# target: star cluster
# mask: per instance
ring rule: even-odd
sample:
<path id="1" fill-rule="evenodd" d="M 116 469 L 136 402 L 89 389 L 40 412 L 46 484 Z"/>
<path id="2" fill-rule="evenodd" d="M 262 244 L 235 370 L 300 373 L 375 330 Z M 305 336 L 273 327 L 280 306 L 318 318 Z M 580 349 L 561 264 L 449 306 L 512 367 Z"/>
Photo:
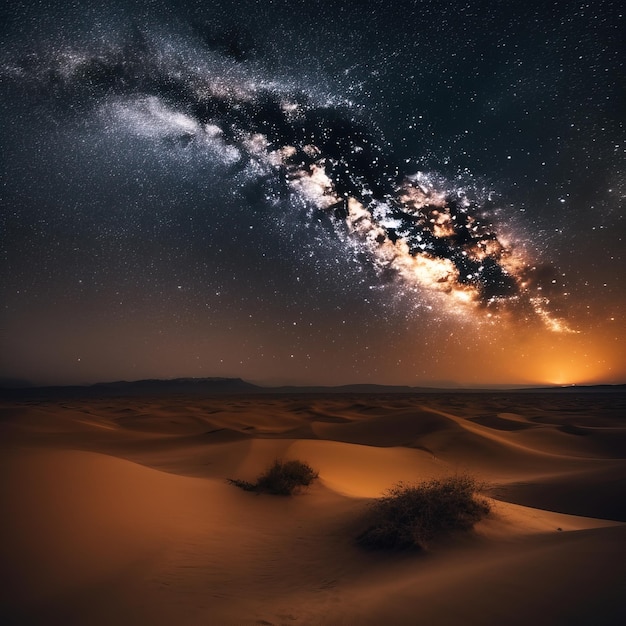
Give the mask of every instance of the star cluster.
<path id="1" fill-rule="evenodd" d="M 35 16 L 27 3 L 14 8 L 5 27 L 9 43 L 2 57 L 4 136 L 10 160 L 4 168 L 5 326 L 29 338 L 19 347 L 7 336 L 6 376 L 52 379 L 55 362 L 73 379 L 229 374 L 260 380 L 421 382 L 454 380 L 489 383 L 548 379 L 540 353 L 557 350 L 563 377 L 612 377 L 621 366 L 609 348 L 624 311 L 620 284 L 624 148 L 618 84 L 623 62 L 617 51 L 619 11 L 613 3 L 512 7 L 460 2 L 456 12 L 430 2 L 402 2 L 392 12 L 373 0 L 358 8 L 340 3 L 331 17 L 322 3 L 240 3 L 241 17 L 233 20 L 225 3 L 208 12 L 193 4 L 138 3 L 119 11 L 54 6 Z M 32 367 L 39 345 L 44 347 L 46 367 Z M 479 353 L 489 355 L 491 364 L 476 372 Z M 54 313 L 46 320 L 37 306 L 44 301 Z M 77 327 L 64 327 L 67 316 L 81 319 Z M 430 330 L 415 337 L 415 324 Z"/>

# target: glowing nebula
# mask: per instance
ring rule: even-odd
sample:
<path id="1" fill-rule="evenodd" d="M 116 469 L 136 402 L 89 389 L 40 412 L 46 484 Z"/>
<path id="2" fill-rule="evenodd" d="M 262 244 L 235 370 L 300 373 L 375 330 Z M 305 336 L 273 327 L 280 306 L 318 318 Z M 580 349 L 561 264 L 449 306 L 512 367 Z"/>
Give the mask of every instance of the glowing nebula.
<path id="1" fill-rule="evenodd" d="M 23 79 L 44 82 L 55 97 L 78 92 L 101 111 L 111 124 L 122 125 L 131 133 L 146 138 L 169 141 L 173 149 L 183 149 L 191 143 L 210 152 L 222 164 L 236 164 L 251 176 L 274 176 L 309 205 L 309 217 L 322 213 L 331 220 L 339 236 L 346 235 L 382 275 L 392 273 L 402 284 L 448 297 L 441 304 L 450 308 L 465 307 L 482 315 L 512 314 L 521 317 L 533 314 L 554 332 L 569 332 L 567 324 L 550 313 L 550 300 L 537 287 L 532 264 L 516 247 L 498 236 L 487 192 L 473 197 L 464 186 L 438 187 L 433 173 L 409 171 L 389 150 L 384 140 L 368 129 L 364 116 L 347 102 L 322 101 L 313 94 L 277 82 L 252 80 L 239 70 L 219 65 L 219 59 L 206 67 L 189 66 L 145 45 L 132 52 L 109 49 L 97 55 L 62 50 L 50 64 L 37 64 L 38 73 L 15 64 L 10 73 Z"/>

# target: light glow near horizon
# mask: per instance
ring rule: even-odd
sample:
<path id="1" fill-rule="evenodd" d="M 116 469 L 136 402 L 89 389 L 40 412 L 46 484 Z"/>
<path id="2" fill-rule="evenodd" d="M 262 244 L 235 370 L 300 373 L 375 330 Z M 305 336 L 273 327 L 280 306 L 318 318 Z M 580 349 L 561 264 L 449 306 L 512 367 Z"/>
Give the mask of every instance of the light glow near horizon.
<path id="1" fill-rule="evenodd" d="M 474 38 L 489 13 L 479 5 L 461 16 L 447 10 L 432 30 L 420 31 L 421 15 L 402 16 L 377 6 L 336 8 L 345 17 L 316 29 L 272 3 L 240 15 L 241 29 L 229 29 L 233 5 L 216 0 L 209 16 L 149 20 L 128 7 L 128 24 L 119 21 L 111 4 L 92 13 L 74 5 L 35 18 L 29 12 L 6 23 L 6 45 L 0 57 L 5 158 L 0 298 L 0 377 L 56 384 L 126 379 L 223 376 L 270 383 L 325 384 L 370 383 L 437 386 L 598 383 L 626 381 L 626 305 L 624 249 L 624 129 L 614 110 L 619 97 L 617 53 L 622 36 L 608 18 L 593 39 L 585 8 L 561 18 L 554 6 L 529 22 L 525 4 L 508 8 L 512 15 L 490 38 Z M 463 62 L 440 41 L 471 41 Z M 607 56 L 600 65 L 580 61 L 601 53 Z M 544 46 L 558 34 L 563 47 Z"/>

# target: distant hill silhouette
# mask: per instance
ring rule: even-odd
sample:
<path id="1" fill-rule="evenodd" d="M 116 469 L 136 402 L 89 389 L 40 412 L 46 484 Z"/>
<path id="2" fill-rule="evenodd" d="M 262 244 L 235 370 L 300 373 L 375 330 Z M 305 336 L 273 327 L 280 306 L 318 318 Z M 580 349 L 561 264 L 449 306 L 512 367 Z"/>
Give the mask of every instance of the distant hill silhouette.
<path id="1" fill-rule="evenodd" d="M 551 387 L 513 388 L 450 388 L 416 387 L 396 385 L 354 384 L 335 386 L 292 386 L 264 387 L 247 382 L 240 378 L 207 377 L 202 378 L 150 379 L 131 381 L 105 382 L 82 386 L 56 386 L 34 387 L 21 380 L 4 379 L 5 385 L 0 385 L 0 397 L 11 399 L 30 398 L 72 398 L 127 397 L 165 395 L 209 395 L 230 394 L 235 395 L 258 394 L 430 394 L 436 393 L 453 394 L 470 394 L 489 393 L 493 394 L 558 393 L 599 393 L 626 392 L 626 385 L 556 386 Z"/>
<path id="2" fill-rule="evenodd" d="M 238 378 L 227 378 L 211 377 L 203 378 L 149 379 L 133 381 L 122 381 L 106 382 L 83 386 L 54 386 L 4 389 L 0 389 L 0 396 L 12 398 L 26 397 L 30 398 L 45 397 L 79 397 L 84 398 L 162 395 L 183 394 L 200 394 L 204 395 L 219 394 L 236 394 L 255 393 L 263 392 L 262 388 Z"/>
<path id="3" fill-rule="evenodd" d="M 131 394 L 149 392 L 193 393 L 202 392 L 200 393 L 212 392 L 216 393 L 254 391 L 261 388 L 240 378 L 207 377 L 209 378 L 202 378 L 149 379 L 134 381 L 121 381 L 98 383 L 90 386 L 91 389 L 102 391 L 130 392 Z"/>

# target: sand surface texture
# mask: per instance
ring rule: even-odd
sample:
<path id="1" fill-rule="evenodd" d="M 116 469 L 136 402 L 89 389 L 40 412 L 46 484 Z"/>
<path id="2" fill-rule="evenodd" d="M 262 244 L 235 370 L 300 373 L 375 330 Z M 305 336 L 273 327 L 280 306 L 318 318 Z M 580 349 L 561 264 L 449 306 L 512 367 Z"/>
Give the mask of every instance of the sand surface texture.
<path id="1" fill-rule="evenodd" d="M 0 579 L 0 623 L 79 625 L 379 625 L 626 624 L 626 397 L 620 393 L 576 394 L 484 394 L 399 395 L 193 396 L 13 401 L 0 402 Z M 354 543 L 369 502 L 398 481 L 412 482 L 467 471 L 490 483 L 494 512 L 470 533 L 441 539 L 425 553 L 385 553 L 365 551 Z M 319 479 L 307 491 L 292 497 L 250 494 L 226 482 L 227 477 L 253 480 L 276 458 L 304 460 L 319 471 Z"/>

